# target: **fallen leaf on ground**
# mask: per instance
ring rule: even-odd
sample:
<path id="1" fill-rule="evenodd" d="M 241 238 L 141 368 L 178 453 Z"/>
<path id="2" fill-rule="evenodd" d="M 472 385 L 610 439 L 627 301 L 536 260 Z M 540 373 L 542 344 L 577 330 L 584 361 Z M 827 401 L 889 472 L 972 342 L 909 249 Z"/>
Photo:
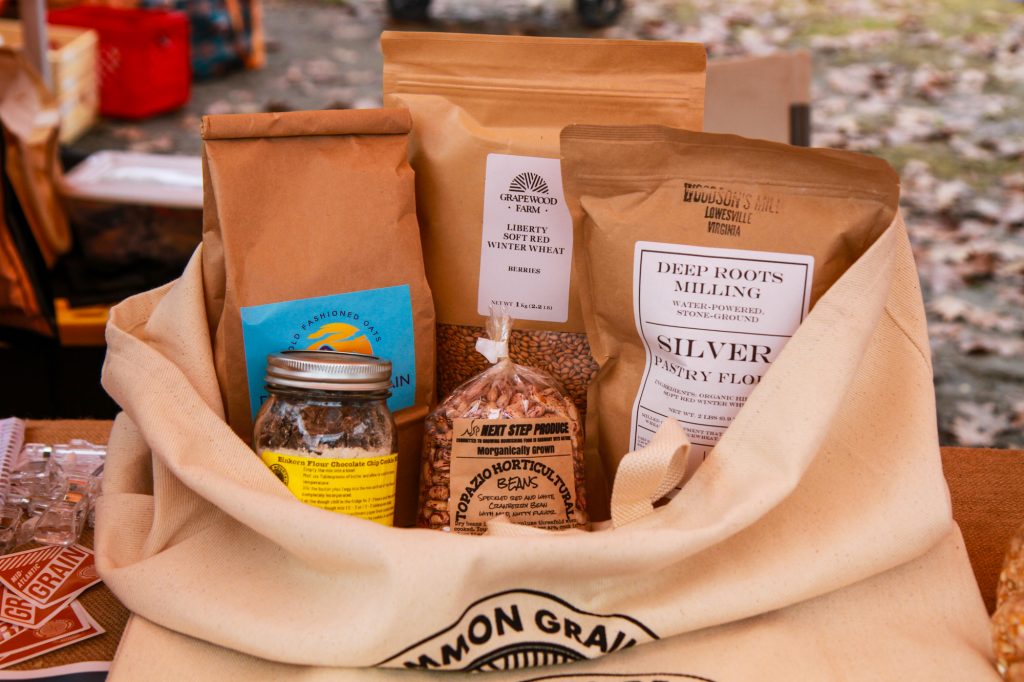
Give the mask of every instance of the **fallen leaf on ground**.
<path id="1" fill-rule="evenodd" d="M 959 443 L 974 447 L 987 447 L 993 445 L 998 434 L 1010 427 L 1011 423 L 1009 416 L 997 412 L 995 404 L 990 402 L 980 404 L 968 402 L 961 402 L 957 404 L 958 415 L 954 418 L 951 428 Z"/>

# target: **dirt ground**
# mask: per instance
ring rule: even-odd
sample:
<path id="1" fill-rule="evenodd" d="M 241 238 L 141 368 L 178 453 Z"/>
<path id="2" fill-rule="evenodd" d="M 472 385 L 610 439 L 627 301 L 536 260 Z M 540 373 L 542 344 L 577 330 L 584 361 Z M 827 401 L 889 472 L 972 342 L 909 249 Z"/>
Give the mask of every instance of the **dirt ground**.
<path id="1" fill-rule="evenodd" d="M 903 175 L 903 208 L 911 231 L 929 313 L 942 443 L 1024 448 L 1024 117 L 1024 5 L 1006 0 L 767 0 L 743 2 L 633 0 L 615 26 L 599 30 L 581 29 L 569 2 L 542 0 L 434 0 L 429 24 L 395 26 L 387 20 L 383 0 L 320 1 L 268 0 L 265 10 L 270 52 L 267 68 L 194 85 L 191 103 L 182 111 L 140 123 L 104 121 L 74 145 L 76 151 L 119 149 L 166 153 L 200 154 L 198 127 L 202 114 L 379 106 L 381 58 L 377 44 L 381 29 L 401 29 L 700 41 L 707 46 L 710 58 L 762 54 L 799 47 L 811 48 L 814 59 L 813 143 L 881 155 Z"/>

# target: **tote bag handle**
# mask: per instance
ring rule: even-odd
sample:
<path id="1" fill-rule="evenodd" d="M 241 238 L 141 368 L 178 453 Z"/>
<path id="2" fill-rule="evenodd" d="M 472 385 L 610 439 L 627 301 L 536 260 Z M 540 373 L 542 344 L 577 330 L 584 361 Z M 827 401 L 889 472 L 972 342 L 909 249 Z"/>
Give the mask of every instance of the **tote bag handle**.
<path id="1" fill-rule="evenodd" d="M 682 426 L 675 419 L 666 419 L 648 445 L 625 456 L 619 464 L 613 487 L 611 503 L 612 527 L 617 528 L 641 519 L 653 513 L 655 503 L 676 487 L 686 474 L 691 445 Z M 487 534 L 494 536 L 516 537 L 542 535 L 551 531 L 510 522 L 505 516 L 489 521 Z M 560 532 L 583 532 L 578 530 Z"/>
<path id="2" fill-rule="evenodd" d="M 691 446 L 682 426 L 675 419 L 666 419 L 648 445 L 641 449 L 628 453 L 619 464 L 612 491 L 611 512 L 613 527 L 618 528 L 650 515 L 654 510 L 654 504 L 679 484 L 686 472 Z"/>

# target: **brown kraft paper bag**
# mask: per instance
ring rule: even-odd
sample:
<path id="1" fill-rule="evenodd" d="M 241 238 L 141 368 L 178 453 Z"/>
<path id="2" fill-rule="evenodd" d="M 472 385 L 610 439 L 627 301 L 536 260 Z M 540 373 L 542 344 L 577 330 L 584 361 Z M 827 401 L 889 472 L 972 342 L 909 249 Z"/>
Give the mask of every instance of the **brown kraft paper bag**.
<path id="1" fill-rule="evenodd" d="M 36 73 L 20 53 L 10 48 L 0 48 L 0 113 L 6 149 L 5 171 L 27 220 L 46 266 L 51 268 L 59 256 L 68 251 L 72 240 L 66 213 L 57 193 L 62 172 L 59 161 L 58 139 L 60 120 L 57 102 Z"/>
<path id="2" fill-rule="evenodd" d="M 317 348 L 372 353 L 388 357 L 393 362 L 392 394 L 389 405 L 405 428 L 418 428 L 434 394 L 434 316 L 431 294 L 425 278 L 415 208 L 413 172 L 407 160 L 408 111 L 398 109 L 208 116 L 203 119 L 204 159 L 204 223 L 202 267 L 207 315 L 213 340 L 213 358 L 228 423 L 246 443 L 252 439 L 252 418 L 261 403 L 266 354 L 292 348 Z M 399 501 L 416 494 L 419 449 L 407 448 L 399 454 Z M 396 509 L 396 523 L 410 523 L 414 502 Z M 418 420 L 398 411 L 413 407 Z"/>
<path id="3" fill-rule="evenodd" d="M 996 682 L 986 613 L 959 533 L 953 521 L 939 454 L 926 320 L 906 229 L 898 215 L 867 251 L 822 295 L 705 462 L 673 500 L 657 508 L 651 502 L 676 483 L 689 446 L 678 423 L 669 419 L 647 447 L 625 457 L 616 477 L 610 530 L 554 533 L 493 522 L 484 537 L 389 527 L 300 504 L 224 422 L 204 304 L 200 251 L 176 283 L 126 301 L 112 310 L 103 385 L 125 411 L 114 424 L 97 516 L 95 563 L 106 584 L 133 613 L 110 671 L 110 680 L 458 681 L 478 669 L 492 682 L 735 682 L 832 681 Z"/>
<path id="4" fill-rule="evenodd" d="M 413 115 L 412 163 L 417 175 L 417 198 L 426 266 L 438 316 L 438 384 L 441 397 L 488 366 L 474 348 L 492 304 L 502 305 L 517 320 L 510 343 L 512 361 L 548 372 L 561 382 L 581 410 L 585 409 L 586 386 L 596 370 L 586 339 L 576 288 L 570 276 L 574 236 L 561 187 L 558 132 L 569 123 L 656 123 L 696 130 L 701 129 L 704 97 L 704 46 L 682 43 L 424 33 L 385 32 L 382 37 L 385 105 L 409 107 Z"/>
<path id="5" fill-rule="evenodd" d="M 690 471 L 704 459 L 813 305 L 893 221 L 898 201 L 898 176 L 884 161 L 847 152 L 803 149 L 776 143 L 650 126 L 625 127 L 569 126 L 562 134 L 563 174 L 571 208 L 580 217 L 582 237 L 575 254 L 588 337 L 600 370 L 591 387 L 587 431 L 588 466 L 602 467 L 610 481 L 623 454 L 644 446 L 665 418 L 672 417 L 684 424 L 693 446 Z M 594 518 L 603 518 L 601 510 L 594 507 Z"/>

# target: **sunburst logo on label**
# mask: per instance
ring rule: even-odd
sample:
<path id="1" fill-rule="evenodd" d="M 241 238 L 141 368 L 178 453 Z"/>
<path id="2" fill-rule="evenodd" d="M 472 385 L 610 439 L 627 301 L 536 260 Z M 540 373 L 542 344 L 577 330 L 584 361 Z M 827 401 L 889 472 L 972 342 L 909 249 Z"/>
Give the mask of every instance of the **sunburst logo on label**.
<path id="1" fill-rule="evenodd" d="M 486 597 L 471 604 L 454 623 L 378 664 L 383 667 L 437 670 L 456 670 L 478 672 L 511 670 L 560 664 L 596 658 L 656 639 L 655 633 L 634 618 L 619 614 L 600 614 L 584 611 L 553 595 L 531 590 L 511 590 Z"/>
<path id="2" fill-rule="evenodd" d="M 533 172 L 524 172 L 515 176 L 509 186 L 509 192 L 524 193 L 530 193 L 549 194 L 549 188 L 547 183 L 542 176 Z"/>
<path id="3" fill-rule="evenodd" d="M 353 325 L 342 323 L 327 323 L 322 325 L 306 338 L 313 341 L 305 350 L 328 350 L 357 353 L 369 355 L 373 354 L 372 344 L 363 332 Z"/>

